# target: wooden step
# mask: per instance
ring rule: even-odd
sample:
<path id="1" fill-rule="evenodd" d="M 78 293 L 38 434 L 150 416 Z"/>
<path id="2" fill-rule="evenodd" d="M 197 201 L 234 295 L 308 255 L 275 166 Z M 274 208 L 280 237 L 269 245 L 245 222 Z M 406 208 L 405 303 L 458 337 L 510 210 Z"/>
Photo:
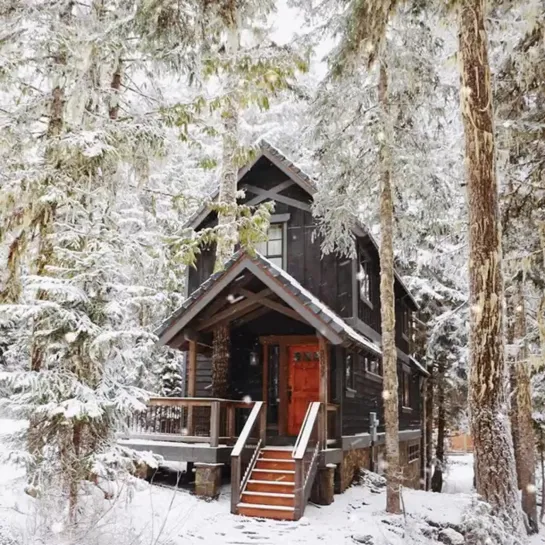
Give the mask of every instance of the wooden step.
<path id="1" fill-rule="evenodd" d="M 255 468 L 258 469 L 288 470 L 295 470 L 295 461 L 287 459 L 273 459 L 271 458 L 267 459 L 259 458 L 256 462 Z"/>
<path id="2" fill-rule="evenodd" d="M 262 449 L 260 454 L 260 458 L 285 459 L 292 460 L 292 447 L 289 447 L 289 449 L 276 449 L 267 447 Z"/>
<path id="3" fill-rule="evenodd" d="M 295 471 L 289 470 L 260 469 L 254 469 L 250 477 L 252 481 L 253 480 L 259 480 L 280 482 L 287 483 L 294 483 L 295 477 Z"/>
<path id="4" fill-rule="evenodd" d="M 250 517 L 267 518 L 281 520 L 294 520 L 294 507 L 273 506 L 257 504 L 238 503 L 237 508 L 238 514 Z"/>
<path id="5" fill-rule="evenodd" d="M 266 492 L 279 493 L 294 493 L 294 483 L 282 482 L 271 481 L 263 480 L 249 480 L 246 487 L 246 491 Z"/>
<path id="6" fill-rule="evenodd" d="M 279 506 L 292 507 L 294 506 L 295 498 L 294 494 L 273 493 L 253 492 L 244 491 L 241 499 L 242 503 L 253 504 L 259 504 L 271 506 Z"/>

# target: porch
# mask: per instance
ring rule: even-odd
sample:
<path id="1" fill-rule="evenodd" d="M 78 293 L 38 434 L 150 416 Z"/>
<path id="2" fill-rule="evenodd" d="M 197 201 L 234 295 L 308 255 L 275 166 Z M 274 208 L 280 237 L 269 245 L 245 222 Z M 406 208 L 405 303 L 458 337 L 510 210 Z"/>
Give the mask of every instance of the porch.
<path id="1" fill-rule="evenodd" d="M 339 359 L 333 360 L 332 356 L 338 346 L 360 346 L 380 353 L 380 349 L 359 334 L 283 270 L 261 256 L 239 253 L 218 273 L 207 279 L 157 331 L 161 343 L 186 352 L 186 398 L 153 398 L 144 412 L 133 417 L 121 443 L 136 449 L 151 450 L 167 459 L 195 463 L 197 492 L 201 483 L 206 495 L 214 495 L 222 464 L 231 465 L 232 511 L 275 518 L 300 518 L 312 489 L 326 490 L 324 503 L 331 503 L 333 495 L 333 465 L 342 461 L 342 410 L 333 400 L 341 400 L 344 368 Z"/>

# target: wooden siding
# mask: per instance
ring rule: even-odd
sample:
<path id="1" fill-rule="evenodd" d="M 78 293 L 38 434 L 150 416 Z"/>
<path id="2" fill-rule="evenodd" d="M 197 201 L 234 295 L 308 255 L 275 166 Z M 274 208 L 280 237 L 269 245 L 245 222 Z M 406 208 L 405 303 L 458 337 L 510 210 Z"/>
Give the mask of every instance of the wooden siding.
<path id="1" fill-rule="evenodd" d="M 196 386 L 195 397 L 211 397 L 211 390 L 210 388 L 212 380 L 212 371 L 211 356 L 207 354 L 199 353 L 197 354 L 196 377 Z M 185 375 L 184 384 L 185 392 L 187 392 L 187 372 Z M 187 362 L 188 353 L 186 353 L 186 360 Z"/>
<path id="2" fill-rule="evenodd" d="M 352 435 L 369 432 L 369 413 L 375 412 L 380 421 L 378 432 L 384 431 L 384 409 L 382 395 L 383 384 L 382 380 L 368 374 L 363 367 L 362 358 L 358 358 L 356 353 L 337 346 L 336 353 L 337 362 L 341 362 L 343 369 L 345 369 L 346 358 L 350 353 L 354 359 L 354 390 L 346 388 L 346 376 L 344 373 L 342 378 L 344 385 L 342 402 L 343 418 L 342 435 Z M 401 407 L 401 374 L 403 367 L 402 363 L 398 361 L 399 388 L 398 395 L 400 400 L 399 425 L 400 430 L 416 429 L 420 428 L 421 410 L 420 385 L 420 377 L 412 369 L 410 382 L 411 394 L 410 393 L 411 404 L 410 411 Z"/>

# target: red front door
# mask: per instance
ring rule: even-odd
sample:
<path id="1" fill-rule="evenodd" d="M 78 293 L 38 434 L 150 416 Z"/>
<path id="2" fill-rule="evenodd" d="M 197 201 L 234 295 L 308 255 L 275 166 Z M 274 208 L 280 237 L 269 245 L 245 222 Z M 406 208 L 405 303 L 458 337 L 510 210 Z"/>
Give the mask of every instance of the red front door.
<path id="1" fill-rule="evenodd" d="M 309 403 L 315 401 L 319 401 L 319 348 L 318 344 L 302 344 L 288 346 L 289 377 L 288 388 L 288 435 L 294 436 L 298 435 L 304 419 Z"/>

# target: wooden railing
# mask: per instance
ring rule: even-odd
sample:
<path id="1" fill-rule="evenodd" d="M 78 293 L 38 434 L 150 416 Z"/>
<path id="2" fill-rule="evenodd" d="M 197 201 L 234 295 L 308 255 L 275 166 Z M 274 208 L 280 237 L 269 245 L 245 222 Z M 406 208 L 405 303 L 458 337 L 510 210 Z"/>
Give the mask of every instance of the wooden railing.
<path id="1" fill-rule="evenodd" d="M 303 515 L 305 507 L 309 497 L 318 466 L 319 455 L 325 438 L 320 430 L 324 427 L 321 424 L 326 415 L 321 415 L 324 411 L 320 402 L 311 402 L 308 408 L 292 454 L 295 461 L 295 520 L 297 520 Z"/>
<path id="2" fill-rule="evenodd" d="M 131 438 L 186 442 L 208 442 L 213 448 L 222 444 L 233 445 L 245 424 L 255 403 L 212 398 L 149 398 L 146 409 L 131 416 L 127 424 L 127 434 Z"/>
<path id="3" fill-rule="evenodd" d="M 237 514 L 237 506 L 243 493 L 258 456 L 261 448 L 265 446 L 266 438 L 266 425 L 267 421 L 266 412 L 266 406 L 264 402 L 258 401 L 254 405 L 249 417 L 235 445 L 231 454 L 231 513 Z"/>

